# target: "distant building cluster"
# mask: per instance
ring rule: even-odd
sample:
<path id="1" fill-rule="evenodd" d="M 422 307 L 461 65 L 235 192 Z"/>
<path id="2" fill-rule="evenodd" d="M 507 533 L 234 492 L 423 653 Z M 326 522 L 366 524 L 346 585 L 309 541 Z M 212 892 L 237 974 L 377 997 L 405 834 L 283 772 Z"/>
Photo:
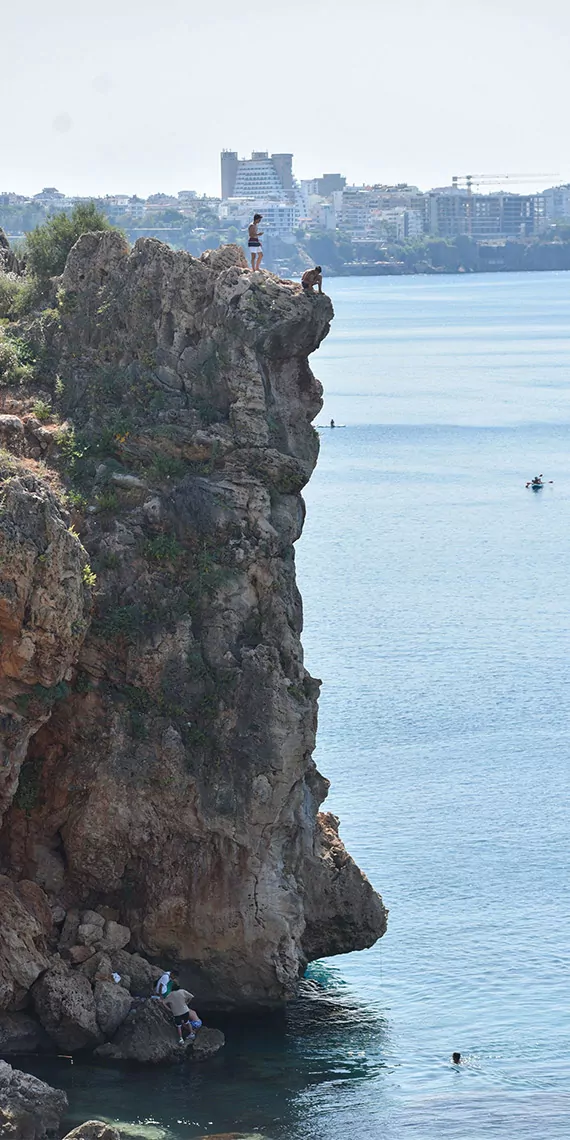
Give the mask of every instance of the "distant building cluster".
<path id="1" fill-rule="evenodd" d="M 176 195 L 157 193 L 145 198 L 118 194 L 96 199 L 98 206 L 113 220 L 133 234 L 170 227 L 174 218 L 191 221 L 194 235 L 210 233 L 214 222 L 222 240 L 229 230 L 231 240 L 246 234 L 247 225 L 256 211 L 263 215 L 264 242 L 273 237 L 293 246 L 299 231 L 344 235 L 354 243 L 413 240 L 428 237 L 448 239 L 462 235 L 484 242 L 539 236 L 551 223 L 570 219 L 570 185 L 555 186 L 537 193 L 525 194 L 496 189 L 480 192 L 480 185 L 472 176 L 454 177 L 450 185 L 424 191 L 407 183 L 352 186 L 341 173 L 326 173 L 312 179 L 295 179 L 292 154 L 254 151 L 249 158 L 239 158 L 237 151 L 225 150 L 221 153 L 221 197 L 199 196 L 195 190 L 182 190 Z M 30 198 L 14 193 L 0 193 L 0 207 L 38 208 L 48 213 L 68 210 L 91 198 L 69 197 L 49 186 Z"/>
<path id="2" fill-rule="evenodd" d="M 130 221 L 144 223 L 145 218 L 166 213 L 173 210 L 185 215 L 193 216 L 198 206 L 213 210 L 217 215 L 221 201 L 218 197 L 200 196 L 194 190 L 184 190 L 175 195 L 168 195 L 161 193 L 150 195 L 147 199 L 126 195 L 107 195 L 101 198 L 92 196 L 67 196 L 53 187 L 48 187 L 29 198 L 12 192 L 0 192 L 0 206 L 36 206 L 45 208 L 51 214 L 72 209 L 77 204 L 95 201 L 103 211 L 115 217 L 122 217 Z"/>
<path id="3" fill-rule="evenodd" d="M 293 175 L 293 155 L 253 152 L 250 159 L 239 159 L 237 152 L 226 150 L 221 153 L 221 194 L 220 217 L 244 225 L 255 210 L 262 213 L 267 231 L 292 241 L 294 230 L 300 226 L 305 230 L 340 231 L 354 242 L 415 239 L 427 236 L 447 238 L 462 235 L 482 240 L 529 237 L 540 234 L 549 222 L 570 217 L 570 186 L 556 187 L 536 194 L 517 194 L 500 190 L 483 193 L 474 190 L 471 175 L 462 180 L 455 178 L 450 186 L 424 191 L 408 184 L 351 186 L 340 173 L 328 173 L 316 178 L 297 182 Z"/>

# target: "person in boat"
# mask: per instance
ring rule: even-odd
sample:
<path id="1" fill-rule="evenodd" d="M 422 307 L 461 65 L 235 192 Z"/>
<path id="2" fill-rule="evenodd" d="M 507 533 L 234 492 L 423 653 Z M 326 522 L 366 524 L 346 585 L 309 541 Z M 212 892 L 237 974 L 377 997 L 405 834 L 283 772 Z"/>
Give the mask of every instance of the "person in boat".
<path id="1" fill-rule="evenodd" d="M 316 266 L 314 269 L 305 271 L 302 276 L 301 280 L 302 288 L 305 293 L 314 293 L 314 286 L 317 285 L 319 294 L 322 294 L 322 270 L 321 266 Z"/>
<path id="2" fill-rule="evenodd" d="M 543 486 L 543 478 L 542 474 L 534 477 L 531 481 L 527 482 L 526 487 L 532 486 L 533 487 Z"/>
<path id="3" fill-rule="evenodd" d="M 252 223 L 248 226 L 248 246 L 251 257 L 251 266 L 253 271 L 259 270 L 263 254 L 262 244 L 260 239 L 264 231 L 259 231 L 259 224 L 262 219 L 262 215 L 258 213 L 254 214 Z"/>
<path id="4" fill-rule="evenodd" d="M 202 1022 L 195 1010 L 190 1007 L 188 1003 L 192 1001 L 194 995 L 179 986 L 178 983 L 174 983 L 172 991 L 163 998 L 164 1004 L 168 1007 L 174 1018 L 178 1033 L 179 1044 L 183 1044 L 185 1040 L 195 1040 L 195 1030 L 201 1027 Z"/>

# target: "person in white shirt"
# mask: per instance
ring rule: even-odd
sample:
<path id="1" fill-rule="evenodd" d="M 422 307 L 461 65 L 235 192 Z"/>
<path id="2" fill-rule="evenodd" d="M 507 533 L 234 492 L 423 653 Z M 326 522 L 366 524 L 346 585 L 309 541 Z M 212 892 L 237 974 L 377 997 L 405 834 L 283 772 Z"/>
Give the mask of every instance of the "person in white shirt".
<path id="1" fill-rule="evenodd" d="M 169 989 L 169 985 L 171 977 L 170 971 L 165 971 L 158 980 L 155 987 L 155 995 L 152 996 L 165 997 Z"/>

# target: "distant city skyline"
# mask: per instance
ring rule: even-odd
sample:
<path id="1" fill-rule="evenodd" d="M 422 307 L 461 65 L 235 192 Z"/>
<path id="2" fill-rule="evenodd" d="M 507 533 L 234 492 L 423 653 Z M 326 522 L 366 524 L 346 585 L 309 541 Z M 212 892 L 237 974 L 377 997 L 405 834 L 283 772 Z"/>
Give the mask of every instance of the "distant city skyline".
<path id="1" fill-rule="evenodd" d="M 120 197 L 139 198 L 144 201 L 157 194 L 175 197 L 184 192 L 193 194 L 198 197 L 217 198 L 221 197 L 218 153 L 217 160 L 217 178 L 209 180 L 208 189 L 202 186 L 156 184 L 147 192 L 135 187 L 126 189 L 122 186 L 112 185 L 98 191 L 90 187 L 78 190 L 60 182 L 49 183 L 65 197 L 102 199 L 106 197 Z M 549 176 L 518 178 L 513 174 L 506 174 L 502 178 L 492 172 L 489 176 L 486 172 L 471 174 L 473 191 L 487 194 L 500 191 L 524 194 L 538 194 L 554 186 L 570 185 L 570 172 L 566 175 L 553 171 Z M 355 188 L 406 185 L 417 187 L 421 193 L 427 193 L 431 190 L 450 187 L 457 174 L 445 174 L 440 181 L 429 186 L 405 177 L 368 179 L 358 182 L 343 173 L 347 187 Z M 14 186 L 0 183 L 0 194 L 15 194 L 30 199 L 39 197 L 48 184 L 45 179 L 32 186 Z M 298 175 L 294 167 L 293 173 L 297 184 L 312 180 L 322 180 L 323 176 L 329 176 L 331 172 L 314 170 L 307 174 Z M 465 186 L 467 175 L 460 174 L 461 185 Z M 4 168 L 0 167 L 0 178 L 5 179 Z M 240 159 L 250 157 L 246 152 Z M 339 174 L 341 164 L 336 163 Z"/>
<path id="2" fill-rule="evenodd" d="M 294 153 L 296 178 L 311 178 L 325 171 L 340 170 L 353 184 L 407 181 L 425 189 L 447 183 L 453 173 L 547 173 L 544 185 L 552 184 L 551 171 L 566 182 L 570 169 L 563 167 L 569 82 L 570 9 L 562 0 L 472 0 L 468 5 L 452 0 L 409 0 L 404 12 L 386 0 L 354 0 L 349 9 L 338 0 L 291 1 L 286 11 L 248 0 L 238 7 L 226 0 L 211 8 L 165 0 L 159 10 L 148 0 L 101 0 L 95 13 L 70 0 L 3 6 L 0 100 L 5 110 L 0 181 L 3 188 L 29 194 L 52 184 L 71 194 L 176 192 L 185 188 L 218 194 L 218 154 L 225 146 L 246 155 L 255 148 Z"/>

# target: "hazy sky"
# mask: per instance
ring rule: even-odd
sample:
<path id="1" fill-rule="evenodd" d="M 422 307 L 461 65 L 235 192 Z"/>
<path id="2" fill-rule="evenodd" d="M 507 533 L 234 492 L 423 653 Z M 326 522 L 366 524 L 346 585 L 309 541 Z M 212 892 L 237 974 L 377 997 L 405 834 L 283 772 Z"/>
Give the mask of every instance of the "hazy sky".
<path id="1" fill-rule="evenodd" d="M 247 155 L 253 149 L 294 152 L 297 177 L 313 177 L 325 171 L 341 171 L 351 183 L 406 180 L 426 188 L 449 183 L 452 173 L 544 173 L 543 185 L 570 178 L 568 147 L 570 4 L 565 0 L 289 0 L 218 0 L 214 2 L 87 0 L 2 0 L 0 19 L 0 102 L 1 112 L 0 189 L 31 193 L 51 184 L 69 194 L 178 192 L 181 188 L 219 194 L 219 151 L 224 146 Z"/>

